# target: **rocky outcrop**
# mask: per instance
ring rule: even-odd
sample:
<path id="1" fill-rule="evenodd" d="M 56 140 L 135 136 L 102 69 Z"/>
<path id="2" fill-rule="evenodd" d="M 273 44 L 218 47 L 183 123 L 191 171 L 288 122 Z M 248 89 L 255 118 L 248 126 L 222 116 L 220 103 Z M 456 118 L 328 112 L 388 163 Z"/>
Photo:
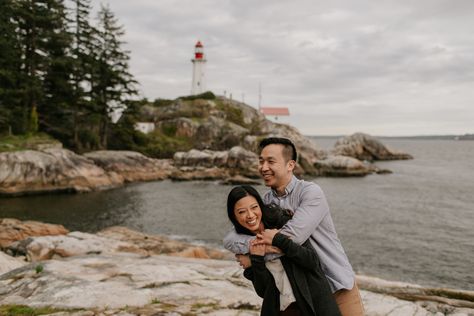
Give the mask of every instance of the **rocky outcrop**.
<path id="1" fill-rule="evenodd" d="M 81 232 L 72 232 L 65 235 L 30 237 L 8 245 L 7 252 L 17 255 L 25 256 L 27 260 L 31 262 L 42 261 L 51 259 L 94 254 L 109 254 L 122 252 L 139 254 L 145 256 L 155 254 L 166 254 L 176 256 L 202 258 L 213 258 L 218 259 L 229 258 L 228 254 L 220 251 L 200 246 L 200 247 L 188 243 L 176 241 L 162 236 L 148 235 L 131 230 L 124 227 L 110 227 L 96 234 L 85 233 Z"/>
<path id="2" fill-rule="evenodd" d="M 325 159 L 314 162 L 314 166 L 318 171 L 319 175 L 323 176 L 338 177 L 349 177 L 353 176 L 357 177 L 364 176 L 374 173 L 381 174 L 391 173 L 391 171 L 386 169 L 382 169 L 373 164 L 361 161 L 357 159 L 351 157 L 345 156 L 335 156 L 329 155 Z"/>
<path id="3" fill-rule="evenodd" d="M 336 143 L 332 152 L 332 154 L 352 157 L 364 161 L 391 160 L 414 159 L 411 155 L 404 153 L 398 152 L 387 147 L 375 138 L 367 134 L 361 133 L 354 133 L 356 134 L 339 139 Z"/>
<path id="4" fill-rule="evenodd" d="M 358 276 L 357 281 L 359 286 L 374 293 L 379 293 L 396 297 L 404 300 L 415 301 L 427 301 L 439 303 L 461 308 L 474 309 L 474 292 L 470 291 L 438 288 L 428 288 L 413 284 L 402 282 L 389 281 L 378 278 L 366 276 Z"/>
<path id="5" fill-rule="evenodd" d="M 18 268 L 25 265 L 27 263 L 20 259 L 10 256 L 0 251 L 0 275 L 1 275 L 7 272 Z"/>
<path id="6" fill-rule="evenodd" d="M 7 195 L 41 193 L 55 191 L 84 192 L 120 186 L 123 182 L 123 178 L 106 173 L 103 169 L 94 164 L 91 160 L 76 154 L 71 151 L 59 148 L 50 148 L 42 151 L 34 151 L 30 150 L 13 152 L 8 152 L 0 153 L 0 195 Z"/>
<path id="7" fill-rule="evenodd" d="M 245 182 L 251 182 L 251 178 L 258 178 L 259 176 L 257 168 L 258 158 L 256 154 L 241 147 L 236 146 L 227 151 L 217 151 L 205 150 L 201 151 L 193 149 L 187 152 L 177 152 L 174 156 L 173 160 L 177 170 L 171 174 L 171 178 L 175 180 L 214 180 L 221 179 L 227 182 L 231 182 L 231 178 L 239 175 L 241 180 Z"/>
<path id="8" fill-rule="evenodd" d="M 153 159 L 145 156 L 137 152 L 127 151 L 95 151 L 84 154 L 85 157 L 93 161 L 98 166 L 104 169 L 112 177 L 122 177 L 125 182 L 150 181 L 153 180 L 162 180 L 169 177 L 169 175 L 173 172 L 174 168 L 171 161 L 167 159 Z"/>
<path id="9" fill-rule="evenodd" d="M 56 255 L 44 257 L 45 261 L 26 263 L 0 252 L 0 301 L 3 306 L 26 305 L 32 308 L 49 307 L 51 314 L 76 316 L 113 315 L 258 315 L 261 303 L 250 282 L 242 276 L 242 270 L 235 261 L 210 259 L 212 250 L 133 231 L 123 227 L 111 227 L 95 235 L 76 232 L 64 236 L 30 237 L 28 245 L 44 245 L 43 252 L 55 251 Z M 474 314 L 474 292 L 443 289 L 432 289 L 406 283 L 392 282 L 365 276 L 356 276 L 367 316 L 389 315 L 394 316 L 416 315 L 421 316 L 436 315 L 469 316 Z M 27 255 L 28 260 L 34 260 L 33 256 Z"/>
<path id="10" fill-rule="evenodd" d="M 0 248 L 5 248 L 9 246 L 13 243 L 30 237 L 39 236 L 60 235 L 64 235 L 70 232 L 61 225 L 50 224 L 34 221 L 21 221 L 16 219 L 4 218 L 0 220 Z"/>
<path id="11" fill-rule="evenodd" d="M 314 164 L 315 168 L 319 171 L 320 175 L 325 176 L 364 176 L 374 172 L 370 165 L 364 163 L 354 158 L 345 156 L 330 156 L 325 159 L 317 161 Z"/>
<path id="12" fill-rule="evenodd" d="M 81 309 L 83 313 L 116 315 L 259 315 L 261 300 L 254 291 L 250 282 L 242 277 L 242 270 L 235 262 L 224 260 L 181 258 L 159 255 L 144 256 L 126 253 L 118 253 L 72 257 L 60 260 L 55 259 L 36 264 L 25 265 L 0 276 L 0 301 L 4 304 L 18 304 L 36 307 L 47 306 L 62 311 L 62 315 L 77 315 L 77 309 Z M 473 313 L 474 309 L 455 307 L 423 300 L 412 302 L 398 299 L 392 296 L 360 290 L 367 316 L 378 316 L 383 315 L 398 316 L 415 315 L 419 316 L 446 315 L 467 316 Z"/>

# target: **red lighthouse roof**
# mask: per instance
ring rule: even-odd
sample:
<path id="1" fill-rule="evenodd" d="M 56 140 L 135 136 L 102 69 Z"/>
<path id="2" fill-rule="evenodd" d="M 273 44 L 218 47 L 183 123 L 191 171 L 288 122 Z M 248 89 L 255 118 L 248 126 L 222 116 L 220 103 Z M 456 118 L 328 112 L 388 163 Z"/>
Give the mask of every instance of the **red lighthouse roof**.
<path id="1" fill-rule="evenodd" d="M 203 47 L 202 43 L 199 41 L 198 41 L 195 46 L 196 47 Z"/>
<path id="2" fill-rule="evenodd" d="M 290 115 L 289 110 L 287 107 L 261 107 L 259 111 L 265 115 L 274 116 L 288 116 Z"/>

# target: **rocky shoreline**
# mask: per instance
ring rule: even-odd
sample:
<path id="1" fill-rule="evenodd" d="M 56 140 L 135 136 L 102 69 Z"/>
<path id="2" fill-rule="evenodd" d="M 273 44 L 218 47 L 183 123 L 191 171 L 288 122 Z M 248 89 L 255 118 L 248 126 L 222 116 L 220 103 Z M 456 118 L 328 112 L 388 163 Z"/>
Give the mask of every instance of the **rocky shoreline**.
<path id="1" fill-rule="evenodd" d="M 147 157 L 137 152 L 127 151 L 96 151 L 80 155 L 56 145 L 51 148 L 0 153 L 0 196 L 12 196 L 58 192 L 87 192 L 118 187 L 131 182 L 171 179 L 178 181 L 201 180 L 216 180 L 226 184 L 256 184 L 260 183 L 257 167 L 258 156 L 255 152 L 240 146 L 235 146 L 227 150 L 218 151 L 193 149 L 187 152 L 177 152 L 172 159 L 156 159 Z M 300 159 L 295 173 L 302 175 L 325 176 L 363 176 L 373 173 L 390 173 L 390 171 L 379 168 L 372 163 L 373 160 L 408 159 L 412 157 L 406 154 L 395 154 L 374 138 L 364 134 L 355 134 L 339 141 L 332 152 L 318 151 L 313 144 L 305 143 L 300 136 L 293 136 L 301 142 Z M 251 140 L 247 139 L 248 147 L 255 146 L 256 139 Z"/>
<path id="2" fill-rule="evenodd" d="M 148 235 L 121 227 L 111 227 L 95 234 L 68 231 L 60 225 L 53 225 L 30 221 L 24 222 L 12 219 L 0 219 L 0 286 L 0 313 L 19 307 L 33 309 L 46 308 L 44 315 L 184 315 L 258 315 L 261 300 L 255 293 L 250 283 L 242 275 L 241 269 L 228 252 L 180 242 L 161 236 Z M 367 316 L 384 315 L 398 316 L 413 315 L 474 315 L 474 292 L 442 289 L 430 289 L 406 283 L 392 282 L 365 276 L 357 276 Z"/>

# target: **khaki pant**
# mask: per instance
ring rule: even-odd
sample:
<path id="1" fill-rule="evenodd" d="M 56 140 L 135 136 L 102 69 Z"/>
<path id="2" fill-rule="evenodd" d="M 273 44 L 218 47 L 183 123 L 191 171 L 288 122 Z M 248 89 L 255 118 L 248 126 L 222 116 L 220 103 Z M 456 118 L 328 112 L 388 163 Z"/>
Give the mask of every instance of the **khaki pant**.
<path id="1" fill-rule="evenodd" d="M 364 310 L 362 300 L 360 296 L 359 290 L 356 282 L 354 282 L 354 287 L 350 290 L 342 289 L 333 294 L 335 298 L 342 316 L 364 316 Z"/>

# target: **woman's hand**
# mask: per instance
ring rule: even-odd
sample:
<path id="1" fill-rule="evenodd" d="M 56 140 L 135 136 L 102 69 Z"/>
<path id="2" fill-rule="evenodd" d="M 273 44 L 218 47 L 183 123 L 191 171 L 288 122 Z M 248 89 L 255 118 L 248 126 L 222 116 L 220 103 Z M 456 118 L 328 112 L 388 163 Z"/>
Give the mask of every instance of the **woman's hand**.
<path id="1" fill-rule="evenodd" d="M 236 261 L 240 263 L 238 264 L 244 269 L 246 269 L 250 267 L 251 265 L 251 261 L 249 255 L 245 255 L 237 254 L 234 256 L 236 257 Z"/>
<path id="2" fill-rule="evenodd" d="M 263 244 L 271 246 L 272 244 L 273 237 L 280 231 L 276 229 L 265 229 L 261 234 L 257 234 L 257 241 L 259 244 Z"/>
<path id="3" fill-rule="evenodd" d="M 256 241 L 255 239 L 250 241 L 250 254 L 256 255 L 263 256 L 265 255 L 266 247 L 266 245 L 260 242 L 260 244 L 257 239 Z"/>

